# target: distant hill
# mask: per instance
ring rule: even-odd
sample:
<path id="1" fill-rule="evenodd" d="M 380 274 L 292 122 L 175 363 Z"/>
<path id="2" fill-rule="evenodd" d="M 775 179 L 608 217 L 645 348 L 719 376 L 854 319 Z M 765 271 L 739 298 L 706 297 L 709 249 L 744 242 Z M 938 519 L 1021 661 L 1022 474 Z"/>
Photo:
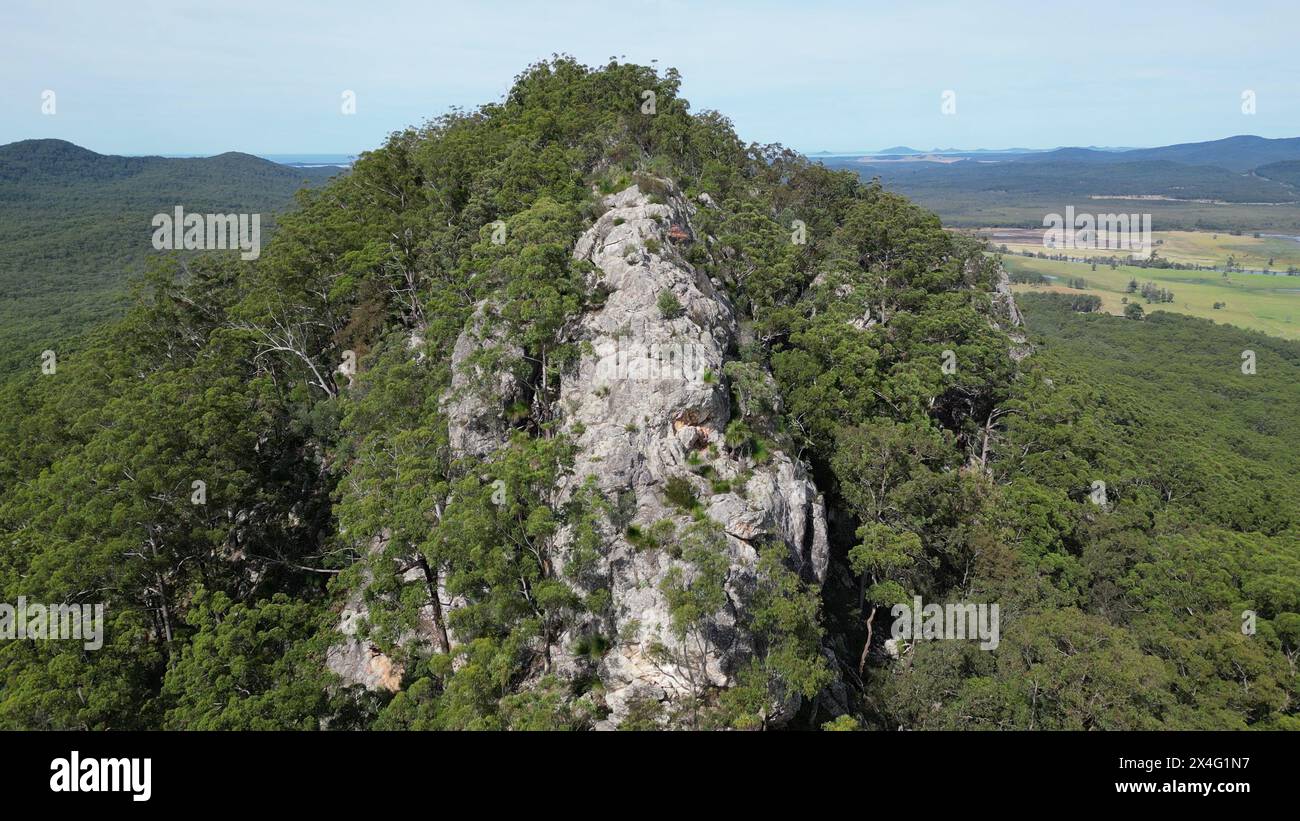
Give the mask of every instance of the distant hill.
<path id="1" fill-rule="evenodd" d="M 75 193 L 79 198 L 89 195 L 92 200 L 125 196 L 135 202 L 154 204 L 174 201 L 179 194 L 198 194 L 215 205 L 224 203 L 233 208 L 263 201 L 268 193 L 291 193 L 305 184 L 321 183 L 338 173 L 338 168 L 292 168 L 247 154 L 232 152 L 204 158 L 129 157 L 100 154 L 61 140 L 24 140 L 0 146 L 0 202 L 34 191 L 44 201 Z M 254 184 L 271 186 L 272 192 L 254 188 Z M 49 190 L 50 186 L 75 188 L 67 191 Z"/>
<path id="2" fill-rule="evenodd" d="M 964 161 L 949 164 L 919 163 L 877 165 L 867 162 L 861 164 L 879 173 L 882 178 L 913 190 L 921 188 L 972 190 L 1073 198 L 1075 203 L 1093 196 L 1162 197 L 1177 199 L 1202 199 L 1229 202 L 1253 202 L 1284 203 L 1300 199 L 1300 194 L 1288 184 L 1257 176 L 1247 175 L 1212 166 L 1195 166 L 1160 160 L 1152 160 L 1099 164 L 1072 160 L 1053 163 L 984 163 Z"/>
<path id="3" fill-rule="evenodd" d="M 902 157 L 878 155 L 821 159 L 828 166 L 852 169 L 865 179 L 879 178 L 884 185 L 936 211 L 951 226 L 1041 226 L 1042 217 L 1072 204 L 1081 211 L 1105 213 L 1121 210 L 1151 212 L 1158 230 L 1186 229 L 1295 232 L 1300 230 L 1300 138 L 1270 139 L 1246 135 L 1212 141 L 1139 149 L 1107 149 L 1072 147 L 1036 152 L 963 152 L 959 154 Z"/>
<path id="4" fill-rule="evenodd" d="M 0 146 L 0 329 L 0 375 L 19 364 L 34 366 L 38 352 L 121 310 L 125 282 L 155 252 L 151 245 L 153 215 L 183 206 L 187 212 L 262 213 L 263 243 L 274 226 L 273 213 L 291 207 L 296 190 L 318 184 L 339 173 L 338 168 L 292 168 L 242 153 L 227 153 L 207 158 L 125 157 L 99 154 L 65 141 L 41 138 Z"/>
<path id="5" fill-rule="evenodd" d="M 1058 162 L 1062 161 L 1107 163 L 1152 160 L 1170 161 L 1190 165 L 1214 166 L 1234 171 L 1243 172 L 1266 164 L 1290 160 L 1300 160 L 1300 138 L 1271 139 L 1248 135 L 1242 135 L 1209 142 L 1189 143 L 1152 148 L 1109 151 L 1081 148 L 1065 148 L 1050 152 L 1027 155 L 1021 159 L 1030 162 Z"/>
<path id="6" fill-rule="evenodd" d="M 1260 177 L 1290 185 L 1300 190 L 1300 159 L 1273 163 L 1255 169 L 1254 173 Z"/>

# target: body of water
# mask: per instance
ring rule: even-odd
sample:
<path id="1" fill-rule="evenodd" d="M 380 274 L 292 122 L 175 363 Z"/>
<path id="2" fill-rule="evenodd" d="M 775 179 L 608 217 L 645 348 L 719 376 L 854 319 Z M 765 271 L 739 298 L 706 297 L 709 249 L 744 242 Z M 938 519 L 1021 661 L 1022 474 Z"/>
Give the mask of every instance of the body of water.
<path id="1" fill-rule="evenodd" d="M 296 167 L 350 167 L 356 160 L 356 155 L 333 154 L 258 154 L 264 159 L 281 164 Z"/>

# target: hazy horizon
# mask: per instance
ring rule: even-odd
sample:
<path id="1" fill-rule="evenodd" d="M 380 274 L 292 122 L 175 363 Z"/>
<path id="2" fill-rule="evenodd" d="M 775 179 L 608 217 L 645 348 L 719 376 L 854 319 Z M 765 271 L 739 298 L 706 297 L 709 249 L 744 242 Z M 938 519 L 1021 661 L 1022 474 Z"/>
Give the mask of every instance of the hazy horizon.
<path id="1" fill-rule="evenodd" d="M 1082 148 L 1103 151 L 1122 151 L 1147 149 L 1179 144 L 1109 146 L 1105 145 L 1001 146 L 983 146 L 973 147 L 951 146 L 923 148 L 896 143 L 886 147 L 836 151 L 793 149 L 809 157 L 826 156 L 830 157 L 863 156 L 886 153 L 890 148 L 910 148 L 919 153 L 967 153 L 982 152 L 995 153 L 1024 151 L 1029 152 L 1047 152 L 1068 148 Z M 98 151 L 94 146 L 63 140 L 100 154 L 133 157 L 145 157 L 154 156 L 171 159 L 208 158 L 227 153 L 242 153 L 277 162 L 295 161 L 305 163 L 308 159 L 335 160 L 344 158 L 354 160 L 364 152 L 378 146 L 352 151 L 265 151 L 231 149 L 207 152 L 166 151 L 156 152 L 127 151 L 119 152 Z M 1231 134 L 1209 140 L 1185 141 L 1180 142 L 1209 142 L 1243 136 L 1260 136 L 1249 134 Z M 58 137 L 28 137 L 0 144 L 5 145 L 28 140 L 65 139 Z M 1286 139 L 1290 137 L 1276 137 L 1271 139 Z"/>
<path id="2" fill-rule="evenodd" d="M 794 8 L 784 4 L 719 2 L 703 10 L 664 0 L 613 13 L 597 2 L 541 9 L 514 3 L 495 4 L 495 10 L 396 2 L 381 19 L 356 17 L 341 4 L 281 3 L 272 8 L 242 0 L 203 12 L 156 1 L 125 7 L 15 0 L 0 38 L 0 144 L 39 137 L 64 139 L 106 154 L 355 153 L 380 145 L 388 134 L 446 112 L 498 100 L 527 65 L 561 52 L 594 66 L 611 59 L 678 68 L 693 108 L 725 111 L 745 140 L 780 143 L 806 153 L 855 153 L 896 145 L 966 149 L 1081 145 L 1141 147 L 1210 140 L 1245 133 L 1276 137 L 1300 135 L 1300 102 L 1287 90 L 1300 86 L 1300 64 L 1289 56 L 1300 8 L 1269 1 L 1249 13 L 1226 1 L 1196 6 L 1161 2 L 1138 8 L 1107 0 L 1088 10 L 1048 5 L 1028 15 L 1013 4 L 936 3 L 924 8 L 822 2 Z M 340 112 L 345 91 L 355 93 L 355 115 Z M 45 91 L 55 92 L 55 114 L 41 113 Z M 1255 114 L 1243 113 L 1242 94 L 1254 92 Z"/>

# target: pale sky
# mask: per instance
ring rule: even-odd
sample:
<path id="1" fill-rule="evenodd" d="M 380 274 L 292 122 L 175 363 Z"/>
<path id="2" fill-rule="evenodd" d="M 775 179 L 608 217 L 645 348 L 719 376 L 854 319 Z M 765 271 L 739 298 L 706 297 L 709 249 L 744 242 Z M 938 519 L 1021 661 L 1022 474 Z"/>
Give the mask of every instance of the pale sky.
<path id="1" fill-rule="evenodd" d="M 588 64 L 604 64 L 610 57 L 679 68 L 692 110 L 717 109 L 730 117 L 745 140 L 782 143 L 806 152 L 868 150 L 889 146 L 983 148 L 1073 145 L 1150 146 L 1250 133 L 1268 137 L 1300 136 L 1300 2 L 1213 0 L 1072 3 L 936 2 L 617 2 L 318 2 L 225 0 L 220 3 L 5 0 L 0 19 L 0 143 L 45 136 L 65 139 L 102 153 L 356 153 L 379 145 L 387 133 L 448 110 L 498 100 L 522 68 L 553 53 L 568 53 Z M 339 113 L 344 90 L 356 92 L 356 115 Z M 956 115 L 942 114 L 942 94 L 955 91 Z M 1242 92 L 1255 92 L 1256 114 L 1242 114 Z M 55 91 L 55 114 L 42 114 L 42 92 Z"/>

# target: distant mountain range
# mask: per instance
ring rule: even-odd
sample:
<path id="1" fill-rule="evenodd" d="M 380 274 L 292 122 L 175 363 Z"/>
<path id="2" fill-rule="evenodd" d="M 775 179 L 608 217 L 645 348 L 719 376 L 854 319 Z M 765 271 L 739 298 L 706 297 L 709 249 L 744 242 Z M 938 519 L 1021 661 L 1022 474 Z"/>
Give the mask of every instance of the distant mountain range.
<path id="1" fill-rule="evenodd" d="M 190 213 L 260 213 L 264 240 L 274 226 L 273 214 L 293 207 L 293 196 L 301 187 L 316 185 L 341 172 L 339 168 L 291 167 L 246 154 L 232 152 L 205 158 L 129 157 L 99 154 L 62 140 L 38 139 L 0 145 L 0 283 L 0 374 L 16 361 L 32 362 L 31 355 L 119 311 L 128 275 L 139 271 L 152 253 L 152 216 L 182 206 Z"/>
<path id="2" fill-rule="evenodd" d="M 356 161 L 357 156 L 350 154 L 287 154 L 259 153 L 252 155 L 282 165 L 294 167 L 325 167 L 348 168 Z M 202 158 L 211 158 L 211 154 L 164 154 L 163 158 L 179 158 L 183 159 Z"/>
<path id="3" fill-rule="evenodd" d="M 1250 135 L 1239 135 L 1218 140 L 1147 148 L 1093 146 L 1044 149 L 1014 148 L 997 149 L 983 148 L 974 149 L 936 148 L 925 150 L 902 146 L 894 146 L 876 151 L 852 152 L 818 152 L 809 156 L 858 156 L 864 158 L 942 156 L 972 156 L 995 155 L 1011 160 L 1125 162 L 1152 159 L 1199 165 L 1212 165 L 1243 171 L 1273 162 L 1300 159 L 1300 137 L 1271 139 Z"/>
<path id="4" fill-rule="evenodd" d="M 224 178 L 237 188 L 250 177 L 293 185 L 324 180 L 336 174 L 337 170 L 297 169 L 245 153 L 230 152 L 208 157 L 180 157 L 103 155 L 66 141 L 54 139 L 34 139 L 0 145 L 0 183 L 35 180 L 76 182 L 80 184 L 127 180 L 181 186 L 190 188 Z"/>
<path id="5" fill-rule="evenodd" d="M 863 157 L 945 155 L 975 156 L 993 154 L 1004 155 L 1044 153 L 1060 150 L 1060 148 L 1041 148 L 1037 149 L 1018 147 L 996 149 L 986 148 L 969 149 L 949 148 L 934 148 L 927 150 L 917 149 L 905 146 L 894 146 L 874 151 L 819 151 L 805 155 L 811 158 L 826 156 L 859 156 Z M 1127 147 L 1110 147 L 1088 146 L 1089 149 L 1109 152 L 1134 150 Z"/>
<path id="6" fill-rule="evenodd" d="M 1046 150 L 1022 149 L 920 152 L 902 145 L 871 154 L 812 157 L 828 166 L 855 170 L 862 178 L 874 178 L 936 211 L 947 223 L 960 226 L 1041 225 L 1042 215 L 1060 211 L 1065 205 L 1095 202 L 1098 212 L 1114 206 L 1133 210 L 1132 200 L 1142 200 L 1142 210 L 1158 214 L 1163 229 L 1196 228 L 1211 230 L 1265 230 L 1300 233 L 1300 137 L 1272 139 L 1242 134 L 1219 140 L 1146 148 L 1071 147 Z"/>
<path id="7" fill-rule="evenodd" d="M 1271 163 L 1300 159 L 1300 137 L 1272 139 L 1248 135 L 1242 135 L 1208 142 L 1188 143 L 1153 148 L 1106 151 L 1084 148 L 1064 148 L 1049 152 L 1025 155 L 1021 160 L 1039 162 L 1068 160 L 1076 162 L 1130 162 L 1150 160 L 1163 160 L 1191 165 L 1214 166 L 1244 172 Z"/>

